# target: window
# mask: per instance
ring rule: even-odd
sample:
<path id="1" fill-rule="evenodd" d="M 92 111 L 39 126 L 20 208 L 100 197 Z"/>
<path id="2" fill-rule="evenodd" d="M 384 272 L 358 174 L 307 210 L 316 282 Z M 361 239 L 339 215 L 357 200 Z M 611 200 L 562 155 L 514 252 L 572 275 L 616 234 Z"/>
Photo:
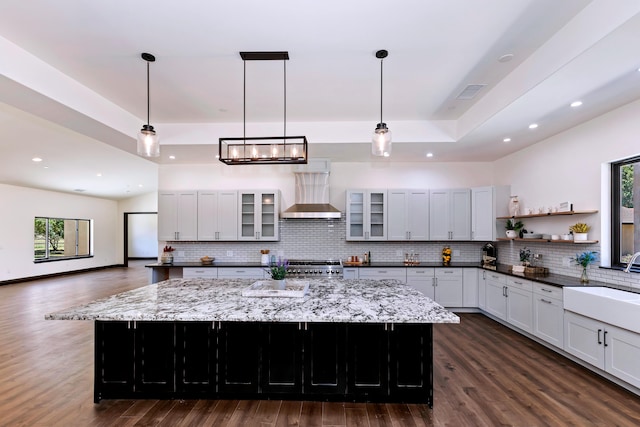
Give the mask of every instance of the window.
<path id="1" fill-rule="evenodd" d="M 82 219 L 70 219 L 56 218 L 36 217 L 34 221 L 34 260 L 37 262 L 76 258 L 83 258 L 91 256 L 90 245 L 91 224 L 90 220 Z"/>
<path id="2" fill-rule="evenodd" d="M 640 224 L 640 209 L 634 211 L 634 206 L 640 206 L 640 157 L 635 157 L 612 164 L 612 237 L 611 241 L 612 267 L 625 267 L 634 253 L 640 251 L 640 227 L 636 227 L 635 224 Z"/>

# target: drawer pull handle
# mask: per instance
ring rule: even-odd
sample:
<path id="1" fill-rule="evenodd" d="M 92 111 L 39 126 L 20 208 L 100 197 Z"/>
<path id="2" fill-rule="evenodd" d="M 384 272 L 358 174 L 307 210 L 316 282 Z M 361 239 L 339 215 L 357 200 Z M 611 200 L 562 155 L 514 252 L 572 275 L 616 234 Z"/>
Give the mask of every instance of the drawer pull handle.
<path id="1" fill-rule="evenodd" d="M 552 302 L 541 298 L 540 301 L 543 302 L 547 304 L 552 304 Z"/>
<path id="2" fill-rule="evenodd" d="M 597 331 L 598 337 L 598 344 L 602 344 L 601 337 L 601 335 L 602 329 L 598 329 L 598 333 Z"/>
<path id="3" fill-rule="evenodd" d="M 541 290 L 545 292 L 551 293 L 554 291 L 550 290 L 549 290 L 545 288 L 540 288 Z"/>

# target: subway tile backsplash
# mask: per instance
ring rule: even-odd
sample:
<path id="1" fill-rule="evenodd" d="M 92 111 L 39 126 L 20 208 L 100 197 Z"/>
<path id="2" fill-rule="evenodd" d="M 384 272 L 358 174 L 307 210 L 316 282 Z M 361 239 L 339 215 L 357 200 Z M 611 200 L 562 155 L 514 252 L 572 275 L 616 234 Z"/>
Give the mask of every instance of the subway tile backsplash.
<path id="1" fill-rule="evenodd" d="M 366 252 L 371 252 L 372 261 L 400 262 L 404 260 L 404 254 L 412 251 L 418 254 L 421 262 L 440 262 L 442 247 L 449 246 L 454 251 L 453 262 L 468 262 L 480 264 L 482 248 L 485 242 L 438 242 L 346 241 L 346 222 L 344 218 L 337 220 L 280 220 L 280 242 L 169 242 L 175 248 L 174 257 L 175 262 L 197 262 L 200 257 L 207 255 L 226 262 L 260 262 L 260 249 L 269 249 L 271 254 L 291 259 L 344 259 L 352 255 L 362 256 Z M 600 251 L 600 244 L 579 245 L 575 244 L 512 241 L 494 242 L 498 250 L 498 261 L 503 264 L 519 264 L 519 250 L 525 247 L 542 256 L 540 265 L 548 268 L 551 273 L 575 277 L 581 277 L 581 268 L 570 261 L 569 266 L 565 265 L 567 259 L 585 251 Z M 639 288 L 640 284 L 637 274 L 628 274 L 615 270 L 599 268 L 599 263 L 594 263 L 587 269 L 591 280 Z"/>

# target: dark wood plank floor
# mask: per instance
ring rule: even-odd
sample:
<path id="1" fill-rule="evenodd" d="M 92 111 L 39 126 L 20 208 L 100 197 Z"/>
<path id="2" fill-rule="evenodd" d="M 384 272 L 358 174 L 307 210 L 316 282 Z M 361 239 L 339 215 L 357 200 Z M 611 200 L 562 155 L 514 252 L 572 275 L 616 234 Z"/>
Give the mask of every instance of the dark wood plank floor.
<path id="1" fill-rule="evenodd" d="M 44 314 L 147 284 L 147 273 L 142 262 L 132 262 L 130 268 L 116 268 L 4 286 L 0 286 L 0 426 L 371 426 L 640 426 L 640 398 L 603 379 L 574 363 L 481 315 L 475 314 L 462 315 L 461 325 L 436 325 L 434 335 L 434 409 L 430 410 L 426 405 L 343 403 L 285 401 L 191 400 L 184 401 L 130 400 L 108 400 L 93 405 L 93 323 L 80 321 L 44 321 Z"/>

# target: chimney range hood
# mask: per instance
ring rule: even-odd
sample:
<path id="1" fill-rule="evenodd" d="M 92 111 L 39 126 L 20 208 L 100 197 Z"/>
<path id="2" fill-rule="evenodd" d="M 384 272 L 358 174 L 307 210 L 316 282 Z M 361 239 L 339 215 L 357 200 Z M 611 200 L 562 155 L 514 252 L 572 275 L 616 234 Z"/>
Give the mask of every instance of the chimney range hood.
<path id="1" fill-rule="evenodd" d="M 329 204 L 329 161 L 321 159 L 310 160 L 308 165 L 299 165 L 294 173 L 295 177 L 295 204 L 291 206 L 281 213 L 280 217 L 286 219 L 337 219 L 341 218 L 341 211 Z"/>

